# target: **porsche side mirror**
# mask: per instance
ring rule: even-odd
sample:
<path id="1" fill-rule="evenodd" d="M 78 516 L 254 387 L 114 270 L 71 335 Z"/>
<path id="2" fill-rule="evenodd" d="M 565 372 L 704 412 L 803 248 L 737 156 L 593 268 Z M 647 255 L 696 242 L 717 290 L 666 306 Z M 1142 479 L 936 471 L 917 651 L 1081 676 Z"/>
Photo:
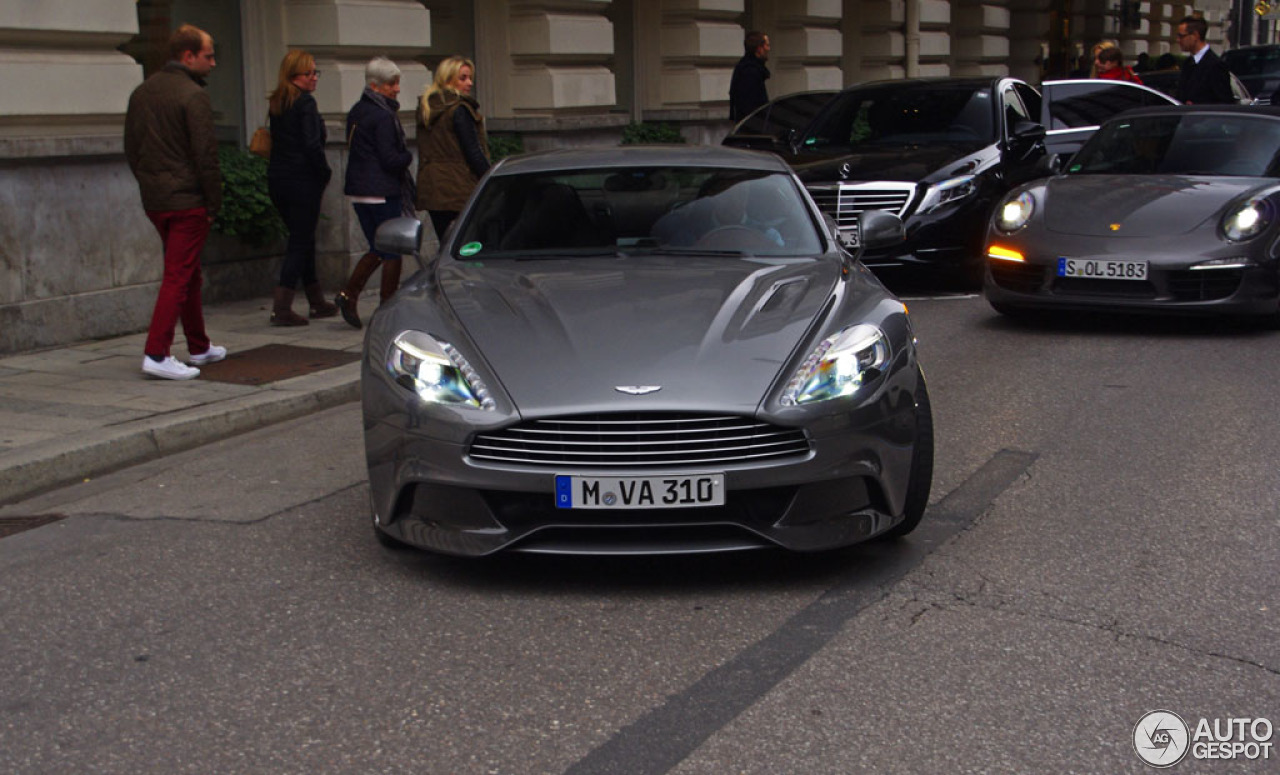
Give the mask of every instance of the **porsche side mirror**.
<path id="1" fill-rule="evenodd" d="M 889 247 L 900 243 L 905 240 L 905 228 L 903 222 L 899 216 L 890 212 L 879 210 L 867 210 L 858 214 L 859 246 L 863 250 Z"/>
<path id="2" fill-rule="evenodd" d="M 421 221 L 415 218 L 407 217 L 398 217 L 384 222 L 377 229 L 375 236 L 375 246 L 377 250 L 401 254 L 417 254 L 421 246 L 423 229 Z"/>
<path id="3" fill-rule="evenodd" d="M 1048 153 L 1039 159 L 1036 165 L 1036 170 L 1037 176 L 1043 177 L 1060 175 L 1065 167 L 1065 160 L 1063 154 L 1055 153 Z"/>

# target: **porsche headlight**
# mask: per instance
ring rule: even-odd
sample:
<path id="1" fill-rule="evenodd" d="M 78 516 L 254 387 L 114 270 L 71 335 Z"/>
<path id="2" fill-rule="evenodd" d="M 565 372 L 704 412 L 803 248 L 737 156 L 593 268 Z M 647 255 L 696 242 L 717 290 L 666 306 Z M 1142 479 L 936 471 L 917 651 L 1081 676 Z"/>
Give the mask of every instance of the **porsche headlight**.
<path id="1" fill-rule="evenodd" d="M 890 349 L 887 337 L 878 327 L 868 324 L 860 324 L 845 329 L 819 343 L 800 367 L 784 389 L 780 401 L 784 406 L 793 406 L 853 395 L 864 385 L 878 377 L 890 361 Z"/>
<path id="2" fill-rule="evenodd" d="M 436 340 L 426 333 L 410 330 L 398 335 L 389 348 L 386 361 L 386 368 L 396 383 L 414 392 L 425 402 L 466 406 L 492 411 L 496 406 L 484 382 L 461 354 L 450 344 Z"/>
<path id="3" fill-rule="evenodd" d="M 1268 199 L 1253 199 L 1239 205 L 1228 212 L 1222 223 L 1222 232 L 1226 239 L 1233 242 L 1240 242 L 1252 239 L 1265 231 L 1274 219 L 1274 207 Z"/>
<path id="4" fill-rule="evenodd" d="M 1008 234 L 1019 230 L 1026 226 L 1035 210 L 1035 198 L 1028 192 L 1023 192 L 1017 196 L 1006 200 L 998 207 L 995 216 L 995 226 L 999 230 Z"/>
<path id="5" fill-rule="evenodd" d="M 972 195 L 977 191 L 977 178 L 972 175 L 964 175 L 931 185 L 926 192 L 919 208 L 919 212 L 927 213 L 943 205 L 953 203 Z"/>

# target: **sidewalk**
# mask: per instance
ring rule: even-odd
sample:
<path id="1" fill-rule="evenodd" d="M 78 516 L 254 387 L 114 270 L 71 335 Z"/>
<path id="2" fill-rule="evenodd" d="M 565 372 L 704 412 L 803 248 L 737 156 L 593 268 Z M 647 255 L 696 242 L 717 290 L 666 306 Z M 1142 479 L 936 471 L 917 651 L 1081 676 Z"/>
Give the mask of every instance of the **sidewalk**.
<path id="1" fill-rule="evenodd" d="M 204 368 L 200 377 L 186 382 L 145 378 L 140 370 L 145 333 L 0 358 L 0 505 L 11 503 L 37 492 L 351 401 L 359 400 L 359 361 L 364 331 L 352 328 L 339 317 L 317 320 L 300 327 L 269 327 L 270 298 L 205 306 L 206 327 L 212 341 L 229 349 L 228 360 Z M 367 322 L 378 304 L 375 290 L 360 297 L 360 317 Z M 187 357 L 180 325 L 172 353 L 181 361 Z M 277 377 L 287 364 L 303 376 Z M 294 309 L 305 315 L 305 299 L 297 300 Z"/>

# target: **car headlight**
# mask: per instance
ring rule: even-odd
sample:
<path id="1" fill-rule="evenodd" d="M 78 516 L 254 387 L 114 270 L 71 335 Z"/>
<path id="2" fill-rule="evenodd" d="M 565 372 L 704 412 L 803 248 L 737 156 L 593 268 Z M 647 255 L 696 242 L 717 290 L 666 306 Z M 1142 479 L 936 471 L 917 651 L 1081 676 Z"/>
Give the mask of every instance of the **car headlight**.
<path id="1" fill-rule="evenodd" d="M 426 333 L 410 330 L 398 335 L 389 347 L 385 366 L 396 383 L 414 392 L 426 402 L 465 406 L 492 411 L 496 406 L 484 382 L 461 354 L 452 345 L 437 340 Z"/>
<path id="2" fill-rule="evenodd" d="M 1228 211 L 1222 222 L 1222 232 L 1226 239 L 1233 242 L 1249 241 L 1265 231 L 1274 219 L 1274 207 L 1269 199 L 1251 199 Z"/>
<path id="3" fill-rule="evenodd" d="M 977 191 L 978 184 L 975 175 L 965 175 L 930 185 L 921 202 L 918 212 L 927 213 L 943 205 L 953 203 L 972 195 Z"/>
<path id="4" fill-rule="evenodd" d="M 787 407 L 853 395 L 864 385 L 878 377 L 890 360 L 890 347 L 886 335 L 877 326 L 859 323 L 825 339 L 816 346 L 788 383 L 779 401 Z"/>
<path id="5" fill-rule="evenodd" d="M 1004 233 L 1011 233 L 1019 230 L 1026 226 L 1035 210 L 1035 198 L 1028 192 L 1024 192 L 1004 201 L 997 209 L 994 221 L 996 228 Z"/>

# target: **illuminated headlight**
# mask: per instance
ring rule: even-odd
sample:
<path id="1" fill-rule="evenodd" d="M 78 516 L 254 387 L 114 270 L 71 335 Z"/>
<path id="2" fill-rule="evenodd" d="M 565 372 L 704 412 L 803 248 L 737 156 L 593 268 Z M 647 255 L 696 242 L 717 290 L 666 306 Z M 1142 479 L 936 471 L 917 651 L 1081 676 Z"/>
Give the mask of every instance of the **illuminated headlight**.
<path id="1" fill-rule="evenodd" d="M 927 213 L 943 205 L 953 203 L 972 195 L 977 191 L 977 179 L 972 175 L 965 175 L 931 185 L 922 200 L 919 209 L 920 213 Z"/>
<path id="2" fill-rule="evenodd" d="M 1025 227 L 1034 213 L 1035 203 L 1034 197 L 1029 192 L 1023 192 L 1017 196 L 1005 201 L 998 207 L 995 217 L 995 227 L 1004 233 L 1012 233 Z"/>
<path id="3" fill-rule="evenodd" d="M 818 344 L 788 383 L 779 401 L 787 407 L 853 395 L 864 385 L 878 377 L 890 361 L 890 349 L 887 337 L 877 326 L 860 324 L 846 329 Z"/>
<path id="4" fill-rule="evenodd" d="M 1190 270 L 1238 269 L 1246 268 L 1254 265 L 1255 262 L 1248 258 L 1244 257 L 1225 258 L 1213 259 L 1197 263 L 1187 268 Z"/>
<path id="5" fill-rule="evenodd" d="M 462 355 L 450 344 L 441 342 L 422 332 L 409 330 L 398 335 L 389 348 L 386 363 L 387 370 L 396 383 L 414 392 L 425 402 L 466 406 L 491 411 L 495 409 L 495 403 L 483 381 Z"/>
<path id="6" fill-rule="evenodd" d="M 1268 199 L 1254 199 L 1243 203 L 1227 213 L 1222 222 L 1222 232 L 1226 239 L 1233 242 L 1247 241 L 1259 235 L 1269 227 L 1274 217 L 1274 207 Z"/>

